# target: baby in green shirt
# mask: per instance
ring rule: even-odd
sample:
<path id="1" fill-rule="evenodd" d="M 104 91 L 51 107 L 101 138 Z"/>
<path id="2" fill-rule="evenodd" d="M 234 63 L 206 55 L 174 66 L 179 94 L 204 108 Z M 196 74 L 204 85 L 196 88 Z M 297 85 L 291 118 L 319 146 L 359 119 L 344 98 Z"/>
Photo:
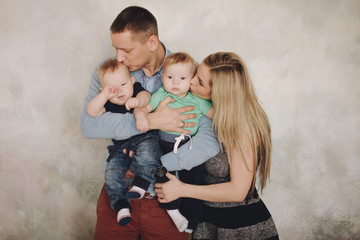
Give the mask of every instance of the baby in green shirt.
<path id="1" fill-rule="evenodd" d="M 160 145 L 164 155 L 173 150 L 175 154 L 179 146 L 185 143 L 189 140 L 191 141 L 191 136 L 197 133 L 199 126 L 199 119 L 204 115 L 211 119 L 213 115 L 214 110 L 211 102 L 197 97 L 189 92 L 192 78 L 194 77 L 196 70 L 196 63 L 190 55 L 182 52 L 178 52 L 167 57 L 164 63 L 163 68 L 162 80 L 163 86 L 156 92 L 152 95 L 149 103 L 146 107 L 134 110 L 134 114 L 136 119 L 136 127 L 142 132 L 148 131 L 148 123 L 146 114 L 155 110 L 163 99 L 169 96 L 175 100 L 167 105 L 172 108 L 179 108 L 185 106 L 194 106 L 195 110 L 186 113 L 196 113 L 198 118 L 183 121 L 196 122 L 195 127 L 183 128 L 190 131 L 191 135 L 186 135 L 175 132 L 167 132 L 159 131 L 160 139 Z M 194 216 L 194 212 L 198 212 L 200 200 L 190 199 L 182 199 L 182 208 L 186 213 L 192 213 L 185 217 L 180 213 L 176 201 L 160 205 L 165 208 L 179 230 L 180 231 L 192 232 L 196 225 L 198 216 Z M 196 179 L 201 179 L 202 164 L 188 171 L 184 170 L 178 172 L 180 179 L 184 182 L 195 184 L 199 184 Z M 160 179 L 158 177 L 158 182 L 164 182 L 168 180 L 166 176 Z"/>

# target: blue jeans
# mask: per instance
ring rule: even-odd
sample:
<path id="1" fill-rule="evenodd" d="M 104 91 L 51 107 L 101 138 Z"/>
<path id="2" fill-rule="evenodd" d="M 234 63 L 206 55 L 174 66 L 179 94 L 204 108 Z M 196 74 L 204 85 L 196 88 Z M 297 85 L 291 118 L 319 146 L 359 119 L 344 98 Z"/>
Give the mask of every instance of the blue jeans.
<path id="1" fill-rule="evenodd" d="M 134 179 L 133 184 L 147 190 L 149 184 L 155 182 L 155 175 L 157 168 L 160 164 L 160 158 L 162 153 L 159 142 L 159 137 L 157 131 L 148 131 L 150 132 L 134 136 L 128 139 L 120 141 L 114 141 L 115 144 L 108 146 L 109 154 L 105 171 L 105 189 L 110 199 L 110 205 L 116 212 L 125 207 L 129 207 L 130 200 L 124 195 L 128 190 L 128 184 L 124 180 L 126 172 L 130 169 L 136 176 Z M 123 153 L 123 149 L 126 149 L 128 154 L 131 150 L 134 152 L 131 158 L 127 155 Z"/>

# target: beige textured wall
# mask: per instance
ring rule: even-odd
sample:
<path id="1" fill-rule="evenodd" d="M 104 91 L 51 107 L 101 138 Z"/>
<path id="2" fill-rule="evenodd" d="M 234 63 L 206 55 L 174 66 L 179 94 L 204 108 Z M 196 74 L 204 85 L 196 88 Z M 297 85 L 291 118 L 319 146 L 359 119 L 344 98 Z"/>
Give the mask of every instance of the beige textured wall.
<path id="1" fill-rule="evenodd" d="M 146 1 L 98 1 L 76 0 L 50 1 L 0 0 L 0 70 L 1 74 L 0 103 L 1 116 L 0 173 L 0 239 L 91 239 L 94 230 L 96 200 L 103 181 L 99 168 L 107 144 L 107 140 L 89 140 L 82 137 L 79 128 L 79 118 L 93 68 L 102 59 L 115 54 L 110 43 L 108 28 L 115 17 L 126 6 L 136 4 L 148 8 L 158 19 L 161 39 L 172 51 L 188 51 L 200 62 L 206 55 L 216 51 L 234 51 L 243 57 L 247 63 L 260 99 L 270 118 L 274 143 L 271 181 L 262 196 L 273 215 L 282 239 L 360 239 L 360 160 L 360 80 L 360 4 L 359 0 L 273 1 L 250 0 Z"/>

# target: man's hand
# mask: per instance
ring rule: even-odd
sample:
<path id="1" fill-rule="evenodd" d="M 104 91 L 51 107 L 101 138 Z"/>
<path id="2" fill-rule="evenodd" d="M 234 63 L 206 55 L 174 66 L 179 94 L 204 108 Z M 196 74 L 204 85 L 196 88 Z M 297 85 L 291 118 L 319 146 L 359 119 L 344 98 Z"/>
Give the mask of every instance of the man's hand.
<path id="1" fill-rule="evenodd" d="M 188 130 L 183 129 L 184 127 L 188 128 L 189 127 L 194 127 L 196 122 L 182 122 L 185 120 L 196 118 L 197 114 L 193 113 L 189 114 L 181 114 L 195 109 L 195 107 L 191 106 L 182 107 L 182 108 L 175 109 L 168 107 L 168 103 L 176 101 L 168 96 L 160 103 L 156 110 L 152 113 L 148 114 L 149 129 L 159 129 L 163 131 L 173 132 L 177 132 L 181 134 L 188 134 L 192 133 Z"/>

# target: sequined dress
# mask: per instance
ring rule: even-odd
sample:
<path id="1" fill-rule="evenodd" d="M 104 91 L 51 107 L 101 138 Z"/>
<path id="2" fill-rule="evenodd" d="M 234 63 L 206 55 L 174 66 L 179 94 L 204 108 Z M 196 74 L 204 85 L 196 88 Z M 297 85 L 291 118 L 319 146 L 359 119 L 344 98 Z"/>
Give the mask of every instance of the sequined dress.
<path id="1" fill-rule="evenodd" d="M 270 213 L 256 192 L 252 195 L 249 193 L 244 201 L 240 202 L 205 202 L 201 220 L 197 227 L 194 231 L 192 237 L 193 239 L 228 240 L 243 239 L 248 240 L 279 239 L 278 234 L 274 223 Z M 206 184 L 210 184 L 226 182 L 230 181 L 230 171 L 227 157 L 225 153 L 221 153 L 208 160 L 205 164 L 206 175 L 205 180 Z"/>

